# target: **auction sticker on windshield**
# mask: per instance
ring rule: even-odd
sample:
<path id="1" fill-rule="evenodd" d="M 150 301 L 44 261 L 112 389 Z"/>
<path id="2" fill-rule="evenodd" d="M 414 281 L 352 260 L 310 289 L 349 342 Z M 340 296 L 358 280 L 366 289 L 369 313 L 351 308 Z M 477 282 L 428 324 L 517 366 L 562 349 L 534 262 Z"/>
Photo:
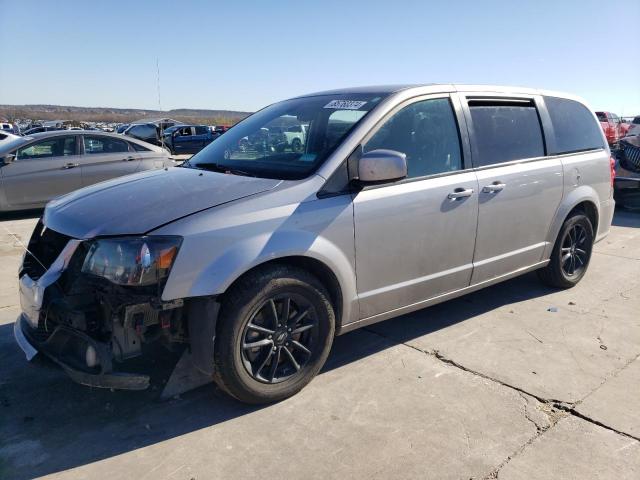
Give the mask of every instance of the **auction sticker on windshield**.
<path id="1" fill-rule="evenodd" d="M 366 101 L 344 100 L 333 100 L 323 107 L 329 109 L 340 109 L 353 110 L 357 110 L 367 103 Z"/>

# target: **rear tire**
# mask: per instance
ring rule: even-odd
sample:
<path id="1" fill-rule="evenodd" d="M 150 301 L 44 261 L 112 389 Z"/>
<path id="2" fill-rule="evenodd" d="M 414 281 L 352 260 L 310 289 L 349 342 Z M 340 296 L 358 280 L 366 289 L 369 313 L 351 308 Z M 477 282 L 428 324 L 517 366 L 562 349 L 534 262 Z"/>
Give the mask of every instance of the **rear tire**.
<path id="1" fill-rule="evenodd" d="M 318 279 L 302 269 L 286 266 L 277 266 L 258 270 L 240 281 L 225 295 L 219 320 L 215 351 L 215 370 L 214 379 L 223 390 L 242 402 L 256 404 L 276 402 L 294 395 L 312 380 L 325 363 L 333 340 L 335 328 L 335 315 L 326 290 Z"/>
<path id="2" fill-rule="evenodd" d="M 558 235 L 547 266 L 537 271 L 538 276 L 542 282 L 549 286 L 557 288 L 570 288 L 576 285 L 583 277 L 587 271 L 591 256 L 594 239 L 593 227 L 588 217 L 581 213 L 575 213 L 566 219 Z"/>

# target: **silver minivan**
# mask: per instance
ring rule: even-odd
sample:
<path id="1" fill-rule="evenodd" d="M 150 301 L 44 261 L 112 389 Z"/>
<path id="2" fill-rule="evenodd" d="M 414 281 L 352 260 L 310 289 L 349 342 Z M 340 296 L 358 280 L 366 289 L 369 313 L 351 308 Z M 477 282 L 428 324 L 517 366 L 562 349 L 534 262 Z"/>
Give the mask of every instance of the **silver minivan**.
<path id="1" fill-rule="evenodd" d="M 586 274 L 593 245 L 608 234 L 614 209 L 611 155 L 595 115 L 575 96 L 529 89 L 479 86 L 427 85 L 357 88 L 313 94 L 275 103 L 246 118 L 180 167 L 137 174 L 79 190 L 50 202 L 31 239 L 19 276 L 22 312 L 15 326 L 15 337 L 30 359 L 39 351 L 57 361 L 73 379 L 87 385 L 141 390 L 149 385 L 149 376 L 127 370 L 131 358 L 141 356 L 152 342 L 183 349 L 197 369 L 216 380 L 222 389 L 243 402 L 258 403 L 276 401 L 297 393 L 317 374 L 327 358 L 335 335 L 444 301 L 536 269 L 548 286 L 571 288 Z M 304 144 L 295 149 L 282 140 L 282 132 L 294 127 L 305 130 Z"/>
<path id="2" fill-rule="evenodd" d="M 113 178 L 145 170 L 164 168 L 173 165 L 167 150 L 138 140 L 99 131 L 58 130 L 13 138 L 0 143 L 0 212 L 41 208 L 51 199 L 80 188 Z"/>

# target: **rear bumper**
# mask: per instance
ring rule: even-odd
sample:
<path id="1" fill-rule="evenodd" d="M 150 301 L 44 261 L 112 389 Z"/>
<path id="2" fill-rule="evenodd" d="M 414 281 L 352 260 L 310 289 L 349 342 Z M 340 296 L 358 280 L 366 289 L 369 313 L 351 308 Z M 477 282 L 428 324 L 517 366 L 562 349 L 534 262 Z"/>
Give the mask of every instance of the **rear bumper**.
<path id="1" fill-rule="evenodd" d="M 111 353 L 107 345 L 99 342 L 81 332 L 59 324 L 45 341 L 39 341 L 35 338 L 25 315 L 21 313 L 14 325 L 14 336 L 17 343 L 26 355 L 27 360 L 31 360 L 38 353 L 42 353 L 60 366 L 71 379 L 78 383 L 92 387 L 122 389 L 127 390 L 143 390 L 148 388 L 150 380 L 148 375 L 112 371 Z M 97 366 L 90 368 L 82 365 L 84 355 L 88 347 L 92 347 L 97 358 Z"/>

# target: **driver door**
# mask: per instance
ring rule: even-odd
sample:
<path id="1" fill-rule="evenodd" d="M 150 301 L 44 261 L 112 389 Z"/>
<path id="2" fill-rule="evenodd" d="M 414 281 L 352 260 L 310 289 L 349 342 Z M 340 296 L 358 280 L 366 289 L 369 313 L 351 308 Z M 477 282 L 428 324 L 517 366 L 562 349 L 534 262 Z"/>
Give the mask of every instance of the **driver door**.
<path id="1" fill-rule="evenodd" d="M 478 184 L 475 172 L 467 169 L 468 147 L 462 147 L 457 118 L 461 118 L 461 111 L 456 112 L 449 96 L 424 98 L 399 107 L 363 145 L 363 152 L 379 149 L 388 149 L 405 153 L 407 157 L 408 177 L 400 182 L 366 187 L 354 196 L 354 212 L 357 284 L 361 318 L 369 318 L 419 303 L 442 294 L 467 287 L 472 275 L 478 208 Z"/>

